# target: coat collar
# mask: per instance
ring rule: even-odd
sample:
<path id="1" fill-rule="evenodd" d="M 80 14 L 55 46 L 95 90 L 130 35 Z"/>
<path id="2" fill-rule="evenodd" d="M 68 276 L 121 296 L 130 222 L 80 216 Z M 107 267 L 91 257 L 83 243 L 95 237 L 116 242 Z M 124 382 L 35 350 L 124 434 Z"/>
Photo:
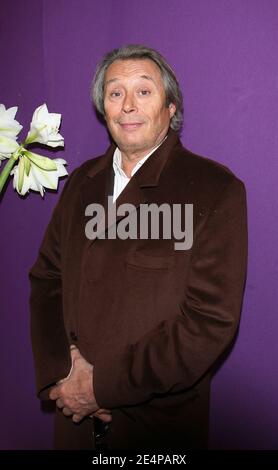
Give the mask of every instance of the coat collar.
<path id="1" fill-rule="evenodd" d="M 140 186 L 157 186 L 159 181 L 160 175 L 172 149 L 179 141 L 179 138 L 177 133 L 171 129 L 169 129 L 167 138 L 161 145 L 135 174 Z M 108 167 L 112 166 L 114 152 L 116 148 L 116 144 L 112 143 L 105 154 L 101 157 L 98 160 L 94 166 L 87 171 L 87 176 L 91 178 L 101 171 L 106 169 Z"/>

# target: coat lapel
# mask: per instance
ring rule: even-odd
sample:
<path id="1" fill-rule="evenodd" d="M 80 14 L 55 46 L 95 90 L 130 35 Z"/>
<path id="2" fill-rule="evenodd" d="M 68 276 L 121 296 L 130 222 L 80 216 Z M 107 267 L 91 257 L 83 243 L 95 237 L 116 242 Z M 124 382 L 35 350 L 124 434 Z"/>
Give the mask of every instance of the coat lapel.
<path id="1" fill-rule="evenodd" d="M 178 134 L 170 129 L 167 138 L 163 143 L 150 157 L 135 174 L 128 183 L 113 205 L 108 203 L 108 195 L 113 195 L 113 182 L 114 172 L 112 164 L 113 160 L 113 156 L 116 146 L 112 144 L 104 156 L 99 159 L 92 168 L 88 171 L 86 180 L 81 189 L 82 205 L 85 209 L 90 204 L 94 203 L 101 204 L 104 208 L 104 217 L 99 223 L 96 238 L 111 227 L 115 219 L 112 215 L 116 214 L 119 206 L 127 203 L 133 205 L 135 210 L 142 204 L 147 203 L 148 199 L 144 188 L 158 186 L 161 174 L 168 161 L 174 146 L 179 143 Z M 117 223 L 127 215 L 116 215 L 116 223 Z M 95 240 L 89 240 L 89 244 L 93 243 Z"/>

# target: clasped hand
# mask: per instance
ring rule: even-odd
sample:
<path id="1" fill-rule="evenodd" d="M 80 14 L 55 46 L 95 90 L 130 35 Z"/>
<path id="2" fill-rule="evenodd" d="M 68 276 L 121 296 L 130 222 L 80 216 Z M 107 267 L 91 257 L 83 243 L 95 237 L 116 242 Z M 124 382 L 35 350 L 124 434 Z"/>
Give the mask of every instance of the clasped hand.
<path id="1" fill-rule="evenodd" d="M 93 417 L 94 416 L 107 423 L 112 421 L 111 411 L 103 408 L 101 408 L 97 404 L 93 388 L 93 365 L 86 361 L 77 348 L 73 347 L 71 350 L 72 368 L 69 376 L 61 380 L 51 390 L 49 396 L 51 400 L 55 400 L 57 407 L 61 408 L 65 416 L 72 416 L 73 422 L 77 423 L 87 416 Z"/>

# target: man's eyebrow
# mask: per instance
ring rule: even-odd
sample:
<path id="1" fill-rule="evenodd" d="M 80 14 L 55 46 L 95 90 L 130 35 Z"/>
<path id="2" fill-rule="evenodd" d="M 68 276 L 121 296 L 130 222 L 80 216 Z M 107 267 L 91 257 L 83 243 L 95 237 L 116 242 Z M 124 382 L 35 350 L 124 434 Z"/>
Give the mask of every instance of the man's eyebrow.
<path id="1" fill-rule="evenodd" d="M 150 80 L 155 83 L 154 79 L 150 76 L 148 75 L 141 75 L 140 78 L 144 78 L 145 79 Z"/>
<path id="2" fill-rule="evenodd" d="M 105 86 L 109 85 L 111 83 L 115 83 L 119 81 L 119 79 L 117 78 L 112 78 L 105 82 Z M 152 81 L 154 83 L 155 83 L 154 79 L 151 76 L 147 75 L 140 75 L 139 79 L 140 78 L 141 78 Z"/>

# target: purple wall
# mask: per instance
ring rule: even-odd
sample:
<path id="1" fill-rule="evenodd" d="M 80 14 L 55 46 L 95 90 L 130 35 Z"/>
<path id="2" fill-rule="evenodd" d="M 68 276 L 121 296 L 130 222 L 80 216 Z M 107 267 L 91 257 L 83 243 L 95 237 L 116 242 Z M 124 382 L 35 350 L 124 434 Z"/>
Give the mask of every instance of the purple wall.
<path id="1" fill-rule="evenodd" d="M 97 122 L 89 100 L 90 81 L 97 62 L 106 51 L 123 43 L 140 42 L 156 48 L 164 54 L 177 73 L 185 99 L 185 123 L 182 142 L 191 150 L 226 164 L 245 182 L 248 191 L 250 244 L 248 277 L 241 324 L 236 346 L 213 380 L 211 407 L 211 446 L 219 448 L 277 449 L 278 417 L 278 377 L 276 364 L 278 355 L 277 277 L 277 252 L 278 224 L 276 219 L 278 194 L 278 68 L 277 55 L 278 33 L 278 2 L 274 0 L 67 0 L 1 0 L 0 21 L 0 54 L 1 60 L 0 101 L 7 106 L 19 105 L 18 118 L 27 132 L 33 109 L 46 101 L 51 112 L 61 112 L 63 116 L 62 131 L 66 144 L 65 152 L 58 152 L 68 160 L 69 172 L 85 160 L 103 151 L 108 143 L 106 130 Z M 58 194 L 47 193 L 44 200 L 32 193 L 23 201 L 14 193 L 10 184 L 1 203 L 1 379 L 1 404 L 0 449 L 51 449 L 52 433 L 52 415 L 42 410 L 35 396 L 33 365 L 30 344 L 28 302 L 29 289 L 27 273 L 33 262 L 52 209 L 62 191 L 63 181 Z"/>

